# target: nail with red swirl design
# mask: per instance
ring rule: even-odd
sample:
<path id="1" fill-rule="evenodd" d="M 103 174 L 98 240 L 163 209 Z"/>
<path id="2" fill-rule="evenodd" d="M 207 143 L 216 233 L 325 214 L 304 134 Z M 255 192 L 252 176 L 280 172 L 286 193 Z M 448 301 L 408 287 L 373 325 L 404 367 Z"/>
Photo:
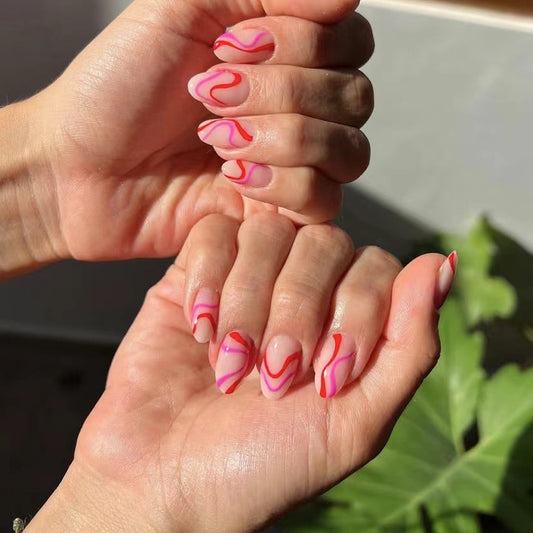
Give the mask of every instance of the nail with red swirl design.
<path id="1" fill-rule="evenodd" d="M 290 336 L 283 335 L 274 338 L 270 341 L 263 359 L 260 372 L 261 376 L 260 380 L 262 392 L 266 398 L 276 400 L 281 398 L 287 392 L 294 380 L 298 370 L 302 356 L 302 351 L 301 344 Z"/>
<path id="2" fill-rule="evenodd" d="M 192 97 L 203 103 L 219 107 L 232 107 L 240 105 L 245 102 L 249 95 L 250 89 L 247 79 L 243 74 L 226 70 L 218 70 L 195 75 L 189 82 L 188 89 Z"/>
<path id="3" fill-rule="evenodd" d="M 253 352 L 253 342 L 249 336 L 239 331 L 233 331 L 226 336 L 219 350 L 218 358 L 215 367 L 215 374 L 217 387 L 225 394 L 232 394 L 237 388 L 248 373 Z"/>
<path id="4" fill-rule="evenodd" d="M 275 50 L 275 43 L 272 35 L 267 31 L 260 29 L 237 29 L 223 34 L 215 41 L 214 48 L 214 52 L 218 58 L 227 63 L 255 63 L 265 61 L 271 58 Z"/>
<path id="5" fill-rule="evenodd" d="M 355 341 L 348 335 L 341 333 L 332 333 L 327 339 L 315 363 L 315 387 L 322 398 L 330 398 L 336 395 L 343 387 L 354 365 L 356 353 Z"/>
<path id="6" fill-rule="evenodd" d="M 204 122 L 199 126 L 197 131 L 200 138 L 204 143 L 226 149 L 234 149 L 243 148 L 251 144 L 254 138 L 251 126 L 241 120 L 229 119 L 216 119 Z"/>
<path id="7" fill-rule="evenodd" d="M 237 185 L 246 186 L 254 188 L 263 188 L 268 186 L 272 180 L 272 171 L 269 166 L 261 165 L 256 163 L 239 160 L 231 160 L 223 164 L 222 169 L 223 174 L 228 180 Z"/>
<path id="8" fill-rule="evenodd" d="M 192 317 L 191 319 L 193 336 L 198 343 L 204 344 L 210 342 L 216 330 L 217 326 L 219 306 L 219 297 L 217 293 L 210 289 L 199 289 L 192 311 Z"/>
<path id="9" fill-rule="evenodd" d="M 443 306 L 452 288 L 456 275 L 458 263 L 458 252 L 454 250 L 448 257 L 440 268 L 438 278 L 435 296 L 435 304 L 438 310 Z"/>

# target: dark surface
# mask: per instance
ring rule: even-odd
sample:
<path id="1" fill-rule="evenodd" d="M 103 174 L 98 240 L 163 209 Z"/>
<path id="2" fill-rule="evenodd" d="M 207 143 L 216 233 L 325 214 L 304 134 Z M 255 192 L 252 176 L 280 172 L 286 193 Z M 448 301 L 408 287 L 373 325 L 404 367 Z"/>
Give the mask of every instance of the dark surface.
<path id="1" fill-rule="evenodd" d="M 111 346 L 91 346 L 72 343 L 37 339 L 0 336 L 1 379 L 0 398 L 0 426 L 2 430 L 0 449 L 2 481 L 0 485 L 0 531 L 10 531 L 14 517 L 29 518 L 36 513 L 60 481 L 72 458 L 77 435 L 83 422 L 103 391 L 108 368 L 115 349 Z"/>

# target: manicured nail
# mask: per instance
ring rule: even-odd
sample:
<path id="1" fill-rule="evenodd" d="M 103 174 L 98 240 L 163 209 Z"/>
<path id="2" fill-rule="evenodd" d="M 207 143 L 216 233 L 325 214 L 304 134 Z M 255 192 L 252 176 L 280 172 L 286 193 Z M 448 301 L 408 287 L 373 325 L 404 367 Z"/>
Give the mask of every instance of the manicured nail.
<path id="1" fill-rule="evenodd" d="M 272 171 L 270 167 L 250 162 L 239 160 L 232 161 L 234 160 L 223 163 L 222 170 L 225 177 L 232 182 L 236 184 L 256 188 L 263 188 L 269 185 L 272 180 Z"/>
<path id="2" fill-rule="evenodd" d="M 210 342 L 216 330 L 218 318 L 219 302 L 219 297 L 217 293 L 210 289 L 199 289 L 192 311 L 192 317 L 191 319 L 193 336 L 198 343 L 204 344 Z"/>
<path id="3" fill-rule="evenodd" d="M 188 88 L 192 97 L 202 102 L 215 106 L 224 107 L 237 106 L 245 102 L 249 95 L 250 88 L 246 77 L 240 73 L 222 70 L 203 73 L 195 76 L 189 81 Z"/>
<path id="4" fill-rule="evenodd" d="M 264 61 L 268 59 L 272 56 L 275 49 L 275 44 L 272 36 L 269 32 L 259 29 L 238 29 L 223 34 L 215 41 L 214 50 L 217 57 L 223 61 L 229 63 L 239 63 L 243 62 L 250 63 Z"/>
<path id="5" fill-rule="evenodd" d="M 290 336 L 278 336 L 271 340 L 264 355 L 260 371 L 261 375 L 261 388 L 263 393 L 267 398 L 276 400 L 282 397 L 290 387 L 296 375 L 302 356 L 302 351 L 301 344 Z"/>
<path id="6" fill-rule="evenodd" d="M 439 271 L 436 291 L 435 302 L 437 309 L 441 308 L 445 302 L 450 292 L 454 282 L 457 270 L 458 260 L 458 252 L 455 251 L 450 254 L 441 267 Z"/>
<path id="7" fill-rule="evenodd" d="M 202 123 L 198 128 L 198 134 L 200 138 L 204 143 L 222 148 L 230 149 L 235 148 L 243 148 L 249 145 L 254 139 L 253 134 L 249 125 L 237 120 L 231 119 L 217 119 Z"/>
<path id="8" fill-rule="evenodd" d="M 346 381 L 353 367 L 355 360 L 355 343 L 350 336 L 340 333 L 332 333 L 324 344 L 315 366 L 315 386 L 317 390 L 322 398 L 330 398 L 337 394 L 342 388 Z"/>
<path id="9" fill-rule="evenodd" d="M 215 368 L 216 383 L 218 388 L 225 394 L 232 394 L 240 384 L 246 375 L 249 367 L 253 349 L 253 342 L 246 334 L 236 331 L 227 334 L 220 348 L 217 362 Z"/>

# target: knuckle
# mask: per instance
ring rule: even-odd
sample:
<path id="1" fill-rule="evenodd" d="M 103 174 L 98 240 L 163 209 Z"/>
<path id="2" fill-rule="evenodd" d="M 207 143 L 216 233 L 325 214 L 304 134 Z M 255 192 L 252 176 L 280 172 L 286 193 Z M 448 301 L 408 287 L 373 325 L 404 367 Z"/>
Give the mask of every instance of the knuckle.
<path id="1" fill-rule="evenodd" d="M 283 79 L 279 81 L 279 87 L 276 87 L 276 92 L 280 93 L 280 110 L 283 112 L 299 112 L 301 108 L 301 99 L 305 91 L 302 91 L 302 85 L 300 77 L 293 69 L 286 69 L 283 76 Z M 265 99 L 270 99 L 272 92 L 265 95 Z"/>
<path id="2" fill-rule="evenodd" d="M 364 309 L 364 314 L 367 318 L 367 320 L 373 321 L 381 316 L 388 302 L 388 292 L 386 295 L 380 286 L 371 283 L 363 285 L 359 284 L 351 289 L 351 297 L 354 302 L 357 302 L 357 304 L 360 309 Z"/>
<path id="3" fill-rule="evenodd" d="M 276 315 L 278 318 L 285 317 L 289 320 L 304 323 L 313 323 L 317 314 L 317 310 L 324 295 L 325 289 L 316 283 L 315 279 L 311 277 L 301 277 L 297 279 L 292 279 L 282 286 L 276 289 L 275 303 Z"/>
<path id="4" fill-rule="evenodd" d="M 296 155 L 304 149 L 308 147 L 310 141 L 308 125 L 307 119 L 301 115 L 296 114 L 290 116 L 290 126 L 287 130 L 287 138 L 284 144 L 285 146 L 289 146 L 294 148 L 296 152 Z"/>
<path id="5" fill-rule="evenodd" d="M 242 224 L 239 230 L 239 237 L 242 238 L 250 235 L 254 236 L 258 234 L 260 238 L 265 238 L 270 239 L 274 237 L 277 240 L 283 240 L 293 237 L 296 231 L 292 222 L 286 217 L 274 212 L 261 212 L 253 215 L 247 218 Z"/>
<path id="6" fill-rule="evenodd" d="M 403 268 L 401 263 L 395 256 L 381 248 L 377 246 L 368 246 L 360 249 L 357 253 L 359 257 L 364 255 L 366 259 L 379 266 L 382 266 L 389 269 L 391 268 L 398 272 L 400 272 Z"/>
<path id="7" fill-rule="evenodd" d="M 348 77 L 343 90 L 343 101 L 347 103 L 348 107 L 351 111 L 354 125 L 361 127 L 371 116 L 374 109 L 374 93 L 373 86 L 369 79 L 361 72 L 357 72 Z"/>
<path id="8" fill-rule="evenodd" d="M 321 248 L 338 250 L 339 254 L 343 256 L 353 254 L 354 250 L 353 242 L 349 235 L 337 226 L 328 224 L 321 224 L 319 225 L 312 225 L 306 226 L 300 230 L 300 235 L 303 240 L 310 241 Z"/>

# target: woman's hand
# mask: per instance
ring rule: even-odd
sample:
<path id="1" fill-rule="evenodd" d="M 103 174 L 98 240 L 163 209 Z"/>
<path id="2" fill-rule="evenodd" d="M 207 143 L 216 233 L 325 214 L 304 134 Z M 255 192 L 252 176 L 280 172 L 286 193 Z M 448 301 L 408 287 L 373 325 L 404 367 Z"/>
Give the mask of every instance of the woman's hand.
<path id="1" fill-rule="evenodd" d="M 369 144 L 358 128 L 368 119 L 373 106 L 371 84 L 357 69 L 370 58 L 373 47 L 371 29 L 362 17 L 352 12 L 358 0 L 265 0 L 261 2 L 198 0 L 137 0 L 76 58 L 63 75 L 52 85 L 24 104 L 21 115 L 31 121 L 30 134 L 48 162 L 29 173 L 40 175 L 32 184 L 33 197 L 46 194 L 54 201 L 55 209 L 37 209 L 58 257 L 99 260 L 172 255 L 179 251 L 193 225 L 209 213 L 225 213 L 240 221 L 253 212 L 279 209 L 299 224 L 333 219 L 341 203 L 341 184 L 359 177 L 369 162 Z M 215 54 L 231 63 L 212 68 L 218 60 Z M 213 113 L 222 117 L 222 122 L 213 122 Z M 187 87 L 204 105 L 192 99 Z M 259 52 L 248 51 L 254 42 Z M 236 24 L 228 35 L 226 27 Z"/>
<path id="2" fill-rule="evenodd" d="M 29 531 L 73 530 L 94 531 L 248 531 L 262 526 L 292 506 L 327 489 L 369 461 L 380 451 L 401 411 L 438 358 L 437 311 L 453 282 L 454 262 L 439 255 L 420 256 L 397 275 L 399 263 L 375 247 L 354 252 L 345 234 L 330 226 L 309 226 L 296 232 L 289 222 L 274 214 L 262 214 L 249 218 L 238 232 L 232 221 L 206 219 L 177 262 L 148 294 L 143 307 L 115 356 L 104 394 L 81 430 L 74 461 L 61 485 L 30 526 Z M 269 401 L 260 392 L 256 374 L 243 379 L 233 395 L 220 394 L 209 362 L 207 345 L 197 343 L 191 336 L 189 319 L 196 289 L 209 286 L 223 291 L 214 348 L 227 330 L 246 331 L 261 354 L 273 335 L 287 334 L 302 345 L 299 381 L 278 401 Z M 340 373 L 356 380 L 331 399 L 322 399 L 306 372 L 321 336 L 340 331 L 355 343 L 355 357 L 349 373 L 339 365 L 334 379 L 341 383 Z M 212 265 L 213 277 L 203 268 L 202 249 L 211 257 L 212 243 L 220 244 L 220 255 Z M 275 375 L 282 359 L 271 358 L 271 370 Z M 326 397 L 333 392 L 330 373 L 325 383 Z M 191 275 L 195 264 L 201 266 L 196 283 Z M 219 237 L 229 233 L 235 238 L 222 244 Z M 314 366 L 322 378 L 321 354 Z M 209 227 L 214 232 L 209 243 Z"/>

